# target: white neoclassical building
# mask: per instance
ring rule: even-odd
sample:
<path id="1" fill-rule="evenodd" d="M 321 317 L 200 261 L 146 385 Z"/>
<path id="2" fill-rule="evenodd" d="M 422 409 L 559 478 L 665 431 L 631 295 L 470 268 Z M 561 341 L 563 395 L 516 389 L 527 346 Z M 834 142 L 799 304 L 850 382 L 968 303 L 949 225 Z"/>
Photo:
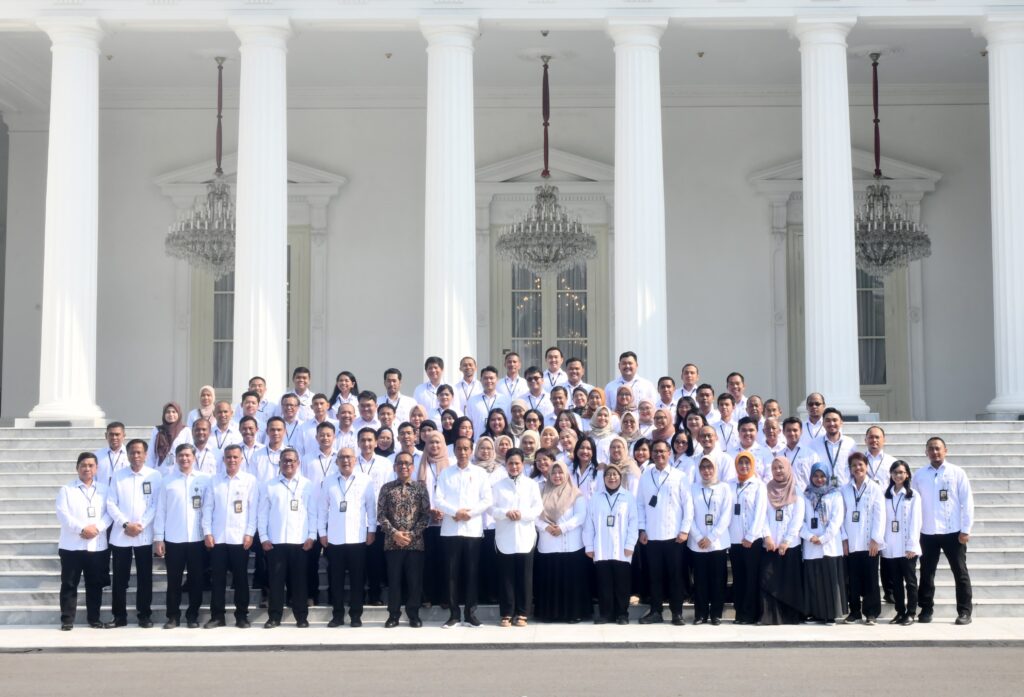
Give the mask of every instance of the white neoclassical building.
<path id="1" fill-rule="evenodd" d="M 192 405 L 200 384 L 236 395 L 252 374 L 266 376 L 272 395 L 285 389 L 291 366 L 309 365 L 315 389 L 329 388 L 342 368 L 357 373 L 362 386 L 380 390 L 383 368 L 400 367 L 410 393 L 428 353 L 445 357 L 452 377 L 463 354 L 499 364 L 504 351 L 518 350 L 529 365 L 552 343 L 586 359 L 589 381 L 603 385 L 623 349 L 639 353 L 641 374 L 654 379 L 692 360 L 718 389 L 731 369 L 745 373 L 749 392 L 779 398 L 787 412 L 812 388 L 848 413 L 894 419 L 963 419 L 1024 414 L 1024 153 L 1024 3 L 1001 0 L 597 0 L 0 0 L 0 108 L 2 112 L 3 342 L 0 418 L 41 422 L 152 421 L 168 398 Z M 529 207 L 541 168 L 540 55 L 552 55 L 552 184 L 598 239 L 598 257 L 573 271 L 541 278 L 496 259 L 493 246 L 501 229 Z M 931 234 L 933 255 L 879 282 L 855 270 L 853 212 L 873 172 L 869 53 L 880 52 L 883 172 Z M 237 195 L 238 248 L 235 274 L 218 281 L 163 253 L 167 225 L 201 193 L 214 168 L 215 56 L 226 56 L 225 170 Z"/>

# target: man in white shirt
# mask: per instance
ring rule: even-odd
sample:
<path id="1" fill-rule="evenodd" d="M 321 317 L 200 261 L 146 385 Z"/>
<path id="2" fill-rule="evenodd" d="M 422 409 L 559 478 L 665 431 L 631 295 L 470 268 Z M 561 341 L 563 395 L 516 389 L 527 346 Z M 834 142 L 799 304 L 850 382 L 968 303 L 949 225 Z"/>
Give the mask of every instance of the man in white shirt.
<path id="1" fill-rule="evenodd" d="M 264 464 L 267 460 L 266 453 L 266 446 L 258 440 L 259 435 L 259 423 L 255 417 L 245 415 L 240 422 L 238 428 L 241 439 L 243 461 L 242 470 L 254 475 L 261 483 L 271 477 L 272 473 L 268 472 L 270 465 Z"/>
<path id="2" fill-rule="evenodd" d="M 714 390 L 712 386 L 706 383 L 699 386 L 696 393 L 696 401 L 698 406 L 698 410 L 704 417 L 708 425 L 715 425 L 722 419 L 718 411 L 714 408 L 715 396 Z"/>
<path id="3" fill-rule="evenodd" d="M 823 415 L 825 408 L 825 399 L 821 393 L 813 392 L 806 397 L 805 404 L 808 416 L 802 425 L 802 429 L 801 446 L 811 447 L 814 442 L 821 439 L 825 434 Z"/>
<path id="4" fill-rule="evenodd" d="M 262 432 L 265 428 L 266 422 L 269 417 L 269 414 L 259 412 L 259 406 L 260 402 L 258 394 L 253 391 L 246 391 L 242 396 L 239 404 L 235 410 L 234 418 L 239 424 L 247 416 L 254 418 L 257 422 L 257 429 L 260 434 L 260 438 L 262 441 Z"/>
<path id="5" fill-rule="evenodd" d="M 717 432 L 714 427 L 705 425 L 698 431 L 698 448 L 695 448 L 694 461 L 698 462 L 705 457 L 714 462 L 718 469 L 719 481 L 726 483 L 736 483 L 737 477 L 733 459 L 720 449 L 718 442 Z"/>
<path id="6" fill-rule="evenodd" d="M 545 421 L 554 413 L 553 405 L 548 392 L 544 390 L 545 379 L 543 373 L 536 367 L 530 367 L 526 372 L 525 376 L 529 391 L 524 397 L 531 410 L 537 411 L 541 414 Z"/>
<path id="7" fill-rule="evenodd" d="M 199 628 L 198 615 L 202 603 L 204 564 L 202 520 L 202 507 L 210 492 L 210 476 L 195 470 L 195 446 L 186 442 L 177 446 L 175 453 L 176 467 L 163 479 L 154 520 L 154 552 L 157 557 L 166 557 L 167 586 L 166 595 L 166 630 L 180 626 L 182 583 L 186 569 L 189 577 L 188 592 L 189 600 L 185 615 L 189 628 Z"/>
<path id="8" fill-rule="evenodd" d="M 565 385 L 558 385 L 551 389 L 549 396 L 552 408 L 551 414 L 546 415 L 544 425 L 546 427 L 554 427 L 558 417 L 562 412 L 568 410 L 578 428 L 581 426 L 580 420 L 578 415 L 570 409 L 569 394 Z"/>
<path id="9" fill-rule="evenodd" d="M 676 417 L 676 406 L 678 401 L 675 395 L 676 390 L 674 380 L 669 376 L 664 376 L 659 379 L 657 384 L 658 398 L 655 403 L 655 409 L 665 409 L 672 415 L 673 421 Z"/>
<path id="10" fill-rule="evenodd" d="M 359 431 L 358 438 L 359 452 L 356 458 L 356 467 L 361 474 L 365 474 L 371 482 L 374 500 L 378 498 L 381 490 L 385 484 L 393 478 L 394 474 L 392 463 L 386 458 L 375 453 L 377 442 L 375 430 L 371 428 L 364 428 Z M 377 535 L 375 540 L 371 542 L 366 557 L 366 577 L 368 589 L 368 603 L 377 606 L 383 605 L 382 596 L 382 587 L 386 580 L 386 565 L 383 547 L 383 535 Z M 370 531 L 377 533 L 376 529 Z"/>
<path id="11" fill-rule="evenodd" d="M 353 422 L 352 428 L 358 432 L 364 428 L 368 427 L 376 430 L 380 428 L 380 422 L 377 417 L 377 397 L 375 393 L 368 390 L 364 390 L 358 394 L 358 407 L 359 415 Z"/>
<path id="12" fill-rule="evenodd" d="M 884 452 L 885 438 L 885 433 L 881 426 L 873 425 L 866 430 L 865 437 L 866 448 L 862 450 L 867 459 L 867 477 L 879 485 L 883 492 L 888 488 L 890 478 L 889 471 L 896 458 Z M 890 575 L 888 565 L 882 563 L 880 571 L 881 582 L 883 591 L 883 602 L 893 604 L 893 594 L 894 580 Z"/>
<path id="13" fill-rule="evenodd" d="M 827 462 L 831 468 L 833 486 L 843 486 L 849 479 L 848 457 L 855 449 L 855 443 L 852 438 L 842 434 L 843 419 L 840 410 L 830 407 L 825 409 L 822 419 L 825 435 L 813 441 L 811 445 L 818 456 L 820 462 Z"/>
<path id="14" fill-rule="evenodd" d="M 241 445 L 231 444 L 223 452 L 223 471 L 212 479 L 210 495 L 204 503 L 203 514 L 204 545 L 210 552 L 211 579 L 211 618 L 203 627 L 210 628 L 225 626 L 227 575 L 230 570 L 234 587 L 235 627 L 248 628 L 249 589 L 248 570 L 249 551 L 255 536 L 257 521 L 258 482 L 254 476 L 241 470 L 242 459 Z"/>
<path id="15" fill-rule="evenodd" d="M 766 417 L 763 421 L 763 425 L 759 433 L 758 439 L 766 448 L 772 452 L 773 456 L 780 453 L 786 447 L 786 443 L 782 433 L 782 427 L 778 419 L 774 417 Z M 748 399 L 748 407 L 750 402 Z"/>
<path id="16" fill-rule="evenodd" d="M 437 388 L 443 384 L 444 360 L 437 356 L 430 356 L 425 360 L 424 370 L 428 379 L 414 390 L 414 400 L 425 408 L 429 412 L 437 407 Z"/>
<path id="17" fill-rule="evenodd" d="M 769 399 L 764 402 L 764 406 L 763 410 L 765 418 L 776 418 L 781 422 L 783 418 L 781 407 L 779 403 L 776 399 Z"/>
<path id="18" fill-rule="evenodd" d="M 77 477 L 58 491 L 56 498 L 56 514 L 61 527 L 58 547 L 61 569 L 60 603 L 61 629 L 67 631 L 72 630 L 77 609 L 78 586 L 84 572 L 85 577 L 87 620 L 92 628 L 107 628 L 115 624 L 100 622 L 102 591 L 106 577 L 107 543 L 106 531 L 112 523 L 107 510 L 107 486 L 94 478 L 99 467 L 94 453 L 80 453 L 76 463 Z"/>
<path id="19" fill-rule="evenodd" d="M 747 399 L 745 395 L 745 379 L 741 373 L 733 371 L 726 377 L 726 388 L 728 392 L 733 398 L 735 411 L 741 414 L 746 414 L 746 409 Z"/>
<path id="20" fill-rule="evenodd" d="M 748 451 L 754 456 L 754 469 L 757 475 L 761 480 L 766 482 L 771 479 L 771 463 L 774 457 L 770 450 L 765 446 L 757 442 L 757 429 L 756 422 L 749 417 L 743 417 L 736 426 L 737 441 L 734 447 L 727 451 L 734 461 L 739 452 Z"/>
<path id="21" fill-rule="evenodd" d="M 605 388 L 605 395 L 610 407 L 614 405 L 614 399 L 620 387 L 625 386 L 630 387 L 633 393 L 634 403 L 638 405 L 640 401 L 647 400 L 653 403 L 657 401 L 658 395 L 656 388 L 650 380 L 638 376 L 638 357 L 633 351 L 626 351 L 619 355 L 618 366 L 620 376 L 607 384 Z"/>
<path id="22" fill-rule="evenodd" d="M 681 384 L 674 395 L 676 400 L 686 397 L 690 397 L 696 401 L 696 395 L 699 384 L 699 369 L 694 363 L 685 363 L 680 372 Z"/>
<path id="23" fill-rule="evenodd" d="M 943 438 L 933 436 L 926 442 L 926 452 L 930 465 L 917 469 L 912 478 L 915 495 L 921 495 L 922 527 L 920 540 L 922 553 L 919 592 L 919 622 L 926 623 L 932 621 L 935 588 L 934 581 L 940 552 L 945 555 L 954 576 L 957 613 L 956 625 L 971 624 L 973 610 L 971 582 L 966 562 L 967 548 L 974 520 L 974 500 L 971 485 L 963 469 L 946 461 L 947 447 Z"/>
<path id="24" fill-rule="evenodd" d="M 221 467 L 220 452 L 210 440 L 211 430 L 211 423 L 204 418 L 198 418 L 192 425 L 192 434 L 196 460 L 194 466 L 195 471 L 212 477 Z"/>
<path id="25" fill-rule="evenodd" d="M 802 436 L 802 423 L 798 417 L 786 417 L 783 423 L 783 435 L 787 445 L 780 454 L 790 460 L 794 476 L 796 478 L 798 491 L 803 492 L 809 484 L 811 471 L 814 464 L 821 461 L 813 448 L 804 444 Z"/>
<path id="26" fill-rule="evenodd" d="M 215 403 L 213 416 L 215 421 L 212 427 L 211 434 L 217 449 L 220 453 L 229 445 L 242 443 L 242 437 L 238 430 L 237 425 L 233 420 L 233 412 L 230 402 L 222 400 Z"/>
<path id="27" fill-rule="evenodd" d="M 571 401 L 572 395 L 575 389 L 580 388 L 584 390 L 588 395 L 594 386 L 583 381 L 585 373 L 585 367 L 582 360 L 576 357 L 571 357 L 565 362 L 564 367 L 567 377 L 567 381 L 565 385 Z"/>
<path id="28" fill-rule="evenodd" d="M 505 355 L 504 362 L 506 374 L 499 382 L 497 388 L 498 393 L 509 398 L 510 402 L 518 398 L 522 398 L 528 393 L 529 389 L 526 382 L 520 375 L 521 363 L 521 359 L 518 353 L 514 352 L 510 352 Z"/>
<path id="29" fill-rule="evenodd" d="M 881 610 L 881 601 L 879 591 L 879 551 L 885 547 L 885 529 L 886 515 L 882 489 L 867 477 L 867 458 L 861 453 L 855 452 L 848 458 L 849 480 L 840 490 L 844 504 L 844 514 L 841 534 L 848 578 L 849 615 L 845 618 L 844 623 L 853 624 L 863 619 L 866 625 L 874 625 Z"/>
<path id="30" fill-rule="evenodd" d="M 543 374 L 544 379 L 543 384 L 543 388 L 546 392 L 550 392 L 553 387 L 566 385 L 569 380 L 567 373 L 562 368 L 564 357 L 561 349 L 556 346 L 551 346 L 545 352 L 545 361 L 548 367 Z"/>
<path id="31" fill-rule="evenodd" d="M 397 454 L 401 452 L 407 452 L 413 459 L 413 466 L 418 470 L 420 458 L 423 452 L 416 448 L 417 436 L 416 429 L 408 422 L 404 422 L 397 428 L 397 441 L 395 454 L 388 458 L 392 465 L 395 461 Z"/>
<path id="32" fill-rule="evenodd" d="M 295 368 L 292 375 L 293 389 L 286 394 L 295 396 L 299 403 L 296 414 L 296 418 L 301 422 L 312 418 L 311 402 L 314 394 L 309 388 L 311 380 L 311 373 L 307 367 L 301 366 Z M 275 411 L 275 415 L 281 416 L 285 416 L 282 398 L 282 402 Z"/>
<path id="33" fill-rule="evenodd" d="M 106 426 L 105 437 L 108 446 L 95 452 L 98 465 L 98 469 L 95 479 L 99 482 L 109 486 L 116 472 L 128 466 L 128 458 L 124 448 L 125 428 L 123 422 L 113 421 Z"/>
<path id="34" fill-rule="evenodd" d="M 328 627 L 344 626 L 344 603 L 345 573 L 349 573 L 349 614 L 351 626 L 356 627 L 362 626 L 366 555 L 367 548 L 375 542 L 377 523 L 375 490 L 371 478 L 356 469 L 356 455 L 352 449 L 346 448 L 338 452 L 335 469 L 332 476 L 325 481 L 320 495 L 318 513 L 318 530 L 320 543 L 326 550 L 329 572 L 330 598 L 333 611 Z"/>
<path id="35" fill-rule="evenodd" d="M 335 443 L 336 451 L 346 447 L 356 449 L 357 445 L 357 432 L 353 427 L 355 416 L 355 407 L 347 402 L 338 406 L 338 427 L 335 438 Z"/>
<path id="36" fill-rule="evenodd" d="M 471 398 L 482 392 L 482 386 L 476 376 L 477 368 L 476 360 L 470 356 L 465 356 L 460 361 L 459 367 L 463 378 L 454 385 L 454 404 L 456 411 L 460 414 L 464 414 Z"/>
<path id="37" fill-rule="evenodd" d="M 492 366 L 487 366 L 480 372 L 480 381 L 483 391 L 470 399 L 465 415 L 470 418 L 473 424 L 475 434 L 482 435 L 486 427 L 487 419 L 490 411 L 496 408 L 502 409 L 506 415 L 506 419 L 510 417 L 511 402 L 508 397 L 497 392 L 498 378 L 497 370 Z"/>
<path id="38" fill-rule="evenodd" d="M 495 522 L 496 567 L 499 590 L 499 610 L 504 627 L 506 619 L 516 626 L 525 626 L 528 613 L 532 608 L 533 552 L 537 539 L 537 531 L 534 524 L 544 510 L 537 481 L 523 475 L 524 453 L 520 448 L 511 448 L 505 454 L 505 468 L 508 476 L 501 479 L 492 486 L 493 503 L 490 512 Z"/>
<path id="39" fill-rule="evenodd" d="M 299 417 L 300 403 L 298 397 L 292 393 L 287 393 L 281 397 L 280 408 L 280 417 L 283 421 L 285 430 L 284 435 L 285 444 L 289 447 L 295 448 L 301 457 L 303 451 L 302 432 L 301 427 L 304 420 Z"/>
<path id="40" fill-rule="evenodd" d="M 465 622 L 471 626 L 478 627 L 480 623 L 475 614 L 478 594 L 478 571 L 481 541 L 483 537 L 483 514 L 492 506 L 492 491 L 486 470 L 471 465 L 472 442 L 465 438 L 458 438 L 454 445 L 457 466 L 445 468 L 438 476 L 434 506 L 442 512 L 441 538 L 445 548 L 448 571 L 448 597 L 450 616 L 442 627 L 448 628 L 456 626 L 461 620 L 458 602 L 460 584 L 465 604 Z"/>
<path id="41" fill-rule="evenodd" d="M 322 489 L 323 482 L 334 474 L 337 449 L 335 445 L 335 428 L 333 423 L 326 421 L 316 427 L 316 450 L 302 458 L 300 473 L 303 477 L 309 480 L 314 484 L 318 491 Z"/>
<path id="42" fill-rule="evenodd" d="M 298 473 L 300 461 L 298 452 L 293 448 L 285 448 L 280 455 L 280 475 L 262 485 L 260 492 L 257 525 L 264 550 L 267 554 L 269 569 L 269 586 L 268 619 L 263 627 L 274 628 L 280 625 L 284 609 L 286 580 L 290 591 L 293 614 L 298 628 L 308 628 L 308 608 L 307 555 L 317 537 L 317 521 L 318 499 L 315 487 Z"/>
<path id="43" fill-rule="evenodd" d="M 736 428 L 736 423 L 733 417 L 733 413 L 734 405 L 732 396 L 728 393 L 722 393 L 718 398 L 718 410 L 721 418 L 713 425 L 717 432 L 717 439 L 722 450 L 727 452 L 734 449 L 738 444 L 738 434 Z"/>
<path id="44" fill-rule="evenodd" d="M 408 420 L 411 409 L 417 403 L 415 399 L 401 393 L 402 372 L 396 368 L 388 368 L 384 373 L 383 377 L 385 389 L 385 393 L 378 398 L 378 405 L 390 404 L 394 411 L 397 423 L 401 423 Z"/>
<path id="45" fill-rule="evenodd" d="M 300 427 L 301 435 L 303 466 L 306 460 L 313 456 L 320 450 L 318 433 L 320 425 L 327 423 L 332 424 L 332 445 L 333 443 L 333 436 L 337 429 L 337 422 L 329 416 L 329 399 L 324 393 L 316 393 L 311 403 L 313 418 L 306 421 Z M 304 469 L 302 476 L 306 476 Z"/>
<path id="46" fill-rule="evenodd" d="M 764 444 L 764 440 L 763 427 L 765 419 L 763 411 L 763 401 L 759 395 L 750 395 L 746 400 L 745 415 L 751 418 L 757 426 L 758 435 L 757 436 L 758 441 Z"/>
<path id="47" fill-rule="evenodd" d="M 259 376 L 253 376 L 248 383 L 248 390 L 256 395 L 257 399 L 256 412 L 255 416 L 260 423 L 262 428 L 270 417 L 276 415 L 278 408 L 277 403 L 265 398 L 267 387 L 265 379 Z M 236 414 L 240 420 L 241 416 L 245 415 L 241 402 L 236 408 Z M 243 401 L 248 393 L 243 393 L 241 400 Z"/>
<path id="48" fill-rule="evenodd" d="M 108 512 L 112 520 L 110 540 L 113 568 L 111 607 L 114 617 L 114 626 L 127 626 L 127 592 L 133 556 L 136 568 L 136 607 L 138 623 L 141 628 L 152 628 L 153 525 L 162 478 L 156 470 L 146 466 L 147 442 L 141 439 L 132 439 L 126 448 L 129 466 L 118 470 L 111 483 L 108 496 Z"/>

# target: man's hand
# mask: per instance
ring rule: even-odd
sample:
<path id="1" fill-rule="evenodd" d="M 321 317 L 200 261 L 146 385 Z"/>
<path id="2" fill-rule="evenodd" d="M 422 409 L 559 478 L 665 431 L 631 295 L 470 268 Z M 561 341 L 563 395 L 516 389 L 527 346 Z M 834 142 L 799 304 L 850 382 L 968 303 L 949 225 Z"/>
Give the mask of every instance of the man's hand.
<path id="1" fill-rule="evenodd" d="M 303 543 L 302 547 L 303 551 L 308 551 L 313 548 L 312 547 L 314 543 L 314 539 L 308 539 Z"/>
<path id="2" fill-rule="evenodd" d="M 126 535 L 130 537 L 137 537 L 144 529 L 141 523 L 135 522 L 131 522 L 123 529 Z"/>
<path id="3" fill-rule="evenodd" d="M 215 545 L 215 541 L 213 535 L 206 535 L 204 538 L 204 544 L 206 549 L 212 550 Z"/>
<path id="4" fill-rule="evenodd" d="M 253 536 L 249 535 L 245 535 L 243 538 L 243 542 L 242 545 L 244 550 L 248 551 L 251 547 L 253 543 Z"/>
<path id="5" fill-rule="evenodd" d="M 375 532 L 369 532 L 368 530 L 366 540 L 366 545 L 369 546 L 373 545 L 375 541 Z M 325 548 L 327 543 L 324 543 Z"/>
<path id="6" fill-rule="evenodd" d="M 870 540 L 868 549 L 869 557 L 876 557 L 878 553 L 879 547 L 878 543 L 874 540 Z"/>
<path id="7" fill-rule="evenodd" d="M 154 552 L 155 556 L 161 558 L 165 556 L 166 547 L 163 541 L 154 542 Z"/>
<path id="8" fill-rule="evenodd" d="M 325 535 L 319 537 L 320 542 L 322 546 L 326 548 L 328 545 L 328 537 Z"/>
<path id="9" fill-rule="evenodd" d="M 268 552 L 273 548 L 273 544 L 269 541 L 263 541 L 261 545 L 264 551 Z"/>
<path id="10" fill-rule="evenodd" d="M 960 533 L 958 537 L 959 542 L 966 545 L 970 539 L 970 535 L 967 533 Z"/>
<path id="11" fill-rule="evenodd" d="M 698 547 L 703 550 L 706 550 L 710 548 L 712 543 L 709 538 L 706 537 L 701 539 L 698 543 Z"/>
<path id="12" fill-rule="evenodd" d="M 92 524 L 82 529 L 80 536 L 85 539 L 92 539 L 96 537 L 99 533 L 97 528 L 95 524 Z"/>
<path id="13" fill-rule="evenodd" d="M 648 543 L 648 537 L 645 531 L 641 531 L 639 534 L 639 540 L 640 544 L 645 545 L 649 544 Z"/>

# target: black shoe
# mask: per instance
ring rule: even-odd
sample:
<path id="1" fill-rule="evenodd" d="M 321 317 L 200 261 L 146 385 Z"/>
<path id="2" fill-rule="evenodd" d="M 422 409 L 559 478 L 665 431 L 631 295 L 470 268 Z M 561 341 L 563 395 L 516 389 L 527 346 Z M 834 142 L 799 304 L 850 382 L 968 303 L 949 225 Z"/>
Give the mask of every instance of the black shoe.
<path id="1" fill-rule="evenodd" d="M 675 626 L 681 626 L 685 625 L 683 617 L 681 613 L 674 613 L 672 616 L 672 624 Z"/>
<path id="2" fill-rule="evenodd" d="M 209 629 L 213 628 L 222 627 L 226 625 L 226 621 L 222 618 L 212 618 L 204 624 L 204 629 Z"/>
<path id="3" fill-rule="evenodd" d="M 117 620 L 115 619 L 114 621 L 107 623 L 109 626 L 109 628 L 115 628 L 126 627 L 128 623 L 126 619 Z"/>
<path id="4" fill-rule="evenodd" d="M 480 627 L 481 623 L 479 619 L 475 616 L 475 613 L 467 612 L 465 619 L 465 623 L 473 627 Z"/>
<path id="5" fill-rule="evenodd" d="M 61 632 L 62 631 L 71 631 L 73 628 L 73 623 L 62 623 L 60 627 Z"/>
<path id="6" fill-rule="evenodd" d="M 917 620 L 918 622 L 924 624 L 931 623 L 932 621 L 933 613 L 930 611 L 923 611 L 918 615 Z"/>
<path id="7" fill-rule="evenodd" d="M 138 619 L 138 626 L 145 629 L 152 628 L 154 624 L 151 619 L 147 618 L 143 619 Z"/>
<path id="8" fill-rule="evenodd" d="M 369 600 L 368 605 L 377 607 L 384 606 L 384 603 L 381 598 L 377 597 L 379 598 L 374 598 Z"/>
<path id="9" fill-rule="evenodd" d="M 235 623 L 235 627 L 241 629 L 247 629 L 251 627 L 250 622 L 246 619 L 242 618 L 240 619 L 236 619 Z"/>
<path id="10" fill-rule="evenodd" d="M 581 618 L 572 618 L 567 620 L 567 624 L 572 624 L 570 625 L 578 624 L 581 622 Z"/>
<path id="11" fill-rule="evenodd" d="M 441 627 L 445 629 L 455 627 L 459 625 L 461 620 L 459 616 L 455 615 L 451 615 L 449 618 Z"/>
<path id="12" fill-rule="evenodd" d="M 280 620 L 268 619 L 264 624 L 264 629 L 269 629 L 276 628 L 280 626 Z"/>
<path id="13" fill-rule="evenodd" d="M 422 628 L 422 620 L 418 617 L 408 619 L 410 628 Z M 397 619 L 396 622 L 397 625 Z"/>
<path id="14" fill-rule="evenodd" d="M 597 617 L 593 619 L 593 624 L 598 625 L 608 624 L 608 619 L 604 617 Z"/>
<path id="15" fill-rule="evenodd" d="M 299 628 L 307 628 L 310 626 L 308 620 L 306 619 L 296 620 L 296 627 Z"/>
<path id="16" fill-rule="evenodd" d="M 621 616 L 616 619 L 615 623 L 618 625 L 628 625 L 629 623 L 628 616 Z"/>
<path id="17" fill-rule="evenodd" d="M 168 619 L 163 626 L 163 629 L 169 629 L 176 628 L 180 626 L 180 620 L 175 618 L 176 619 Z"/>
<path id="18" fill-rule="evenodd" d="M 856 624 L 863 618 L 858 614 L 850 613 L 843 621 L 844 624 Z"/>
<path id="19" fill-rule="evenodd" d="M 94 629 L 102 629 L 106 628 L 105 624 L 102 622 L 95 621 L 93 622 L 89 622 L 89 626 Z"/>
<path id="20" fill-rule="evenodd" d="M 399 617 L 390 616 L 386 621 L 384 625 L 385 628 L 393 628 L 399 625 Z M 410 626 L 412 626 L 412 620 L 410 620 Z"/>
<path id="21" fill-rule="evenodd" d="M 126 626 L 126 621 L 123 625 L 119 625 L 114 621 L 110 621 L 101 623 L 104 629 L 111 629 L 115 628 L 119 626 Z"/>
<path id="22" fill-rule="evenodd" d="M 191 629 L 198 628 L 200 627 L 200 622 L 199 624 L 198 619 L 194 620 L 187 620 L 187 627 Z"/>
<path id="23" fill-rule="evenodd" d="M 651 610 L 644 615 L 639 619 L 639 623 L 644 625 L 664 622 L 662 613 Z"/>
<path id="24" fill-rule="evenodd" d="M 344 619 L 338 619 L 332 618 L 327 625 L 328 628 L 335 628 L 339 627 L 344 626 Z"/>
<path id="25" fill-rule="evenodd" d="M 719 626 L 721 623 L 721 618 L 715 617 L 710 619 L 710 624 L 714 626 Z"/>
<path id="26" fill-rule="evenodd" d="M 901 624 L 905 616 L 906 615 L 897 613 L 889 622 L 890 626 L 891 625 Z"/>
<path id="27" fill-rule="evenodd" d="M 874 617 L 869 616 L 864 619 L 864 624 L 868 626 L 872 626 L 876 625 L 876 618 Z"/>
<path id="28" fill-rule="evenodd" d="M 703 617 L 695 617 L 694 624 L 695 625 L 699 625 L 706 624 L 708 623 L 708 619 Z"/>
<path id="29" fill-rule="evenodd" d="M 915 620 L 913 614 L 908 613 L 902 617 L 900 624 L 903 626 L 911 626 Z"/>
<path id="30" fill-rule="evenodd" d="M 955 625 L 968 625 L 972 623 L 972 618 L 970 614 L 965 613 L 961 613 L 955 621 Z"/>
<path id="31" fill-rule="evenodd" d="M 356 628 L 361 627 L 363 623 L 362 622 L 361 618 L 356 617 L 358 618 L 351 618 L 350 622 L 350 626 Z"/>

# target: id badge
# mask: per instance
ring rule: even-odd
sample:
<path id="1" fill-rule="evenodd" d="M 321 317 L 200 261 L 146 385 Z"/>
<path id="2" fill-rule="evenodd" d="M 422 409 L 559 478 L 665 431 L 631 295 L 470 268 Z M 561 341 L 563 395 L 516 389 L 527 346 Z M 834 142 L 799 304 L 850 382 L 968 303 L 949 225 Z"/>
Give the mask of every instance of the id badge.
<path id="1" fill-rule="evenodd" d="M 860 521 L 860 512 L 856 510 L 851 513 L 851 522 L 854 523 L 859 523 Z"/>
<path id="2" fill-rule="evenodd" d="M 709 527 L 714 525 L 714 515 L 709 513 L 705 515 L 705 525 Z"/>
<path id="3" fill-rule="evenodd" d="M 656 507 L 658 502 L 658 496 L 656 495 L 652 495 L 648 503 L 649 507 Z"/>
<path id="4" fill-rule="evenodd" d="M 200 509 L 202 505 L 202 497 L 198 495 L 195 495 L 191 498 L 192 502 L 192 509 L 196 510 Z"/>
<path id="5" fill-rule="evenodd" d="M 775 514 L 775 522 L 784 522 L 784 509 L 776 509 Z"/>
<path id="6" fill-rule="evenodd" d="M 299 509 L 299 503 L 297 499 L 292 499 L 290 502 L 290 510 L 294 512 L 298 511 Z"/>
<path id="7" fill-rule="evenodd" d="M 831 485 L 834 487 L 838 486 L 838 480 L 837 476 L 833 475 L 831 478 Z"/>
<path id="8" fill-rule="evenodd" d="M 891 524 L 891 530 L 894 534 L 899 532 L 899 521 L 893 520 Z"/>
<path id="9" fill-rule="evenodd" d="M 614 515 L 608 515 L 606 518 L 606 525 L 609 527 L 613 527 L 615 526 L 616 516 Z"/>
<path id="10" fill-rule="evenodd" d="M 233 504 L 234 509 L 234 513 L 239 514 L 243 513 L 243 502 L 240 500 L 236 500 Z"/>
<path id="11" fill-rule="evenodd" d="M 811 529 L 817 529 L 818 527 L 818 518 L 816 517 L 812 517 L 811 522 L 811 526 L 810 524 Z"/>
<path id="12" fill-rule="evenodd" d="M 339 512 L 344 513 L 347 511 L 347 500 L 343 500 L 339 502 L 339 507 L 338 505 Z"/>
<path id="13" fill-rule="evenodd" d="M 96 517 L 96 508 L 91 506 L 90 506 L 88 507 L 87 508 L 87 517 L 92 518 Z"/>
<path id="14" fill-rule="evenodd" d="M 151 482 L 142 482 L 142 493 L 145 495 L 150 495 L 152 492 L 151 486 Z"/>
<path id="15" fill-rule="evenodd" d="M 948 489 L 941 489 L 939 492 L 939 502 L 948 502 Z"/>
<path id="16" fill-rule="evenodd" d="M 735 503 L 734 505 L 734 509 L 733 514 L 737 516 L 742 514 L 741 513 L 741 504 L 739 503 Z"/>

